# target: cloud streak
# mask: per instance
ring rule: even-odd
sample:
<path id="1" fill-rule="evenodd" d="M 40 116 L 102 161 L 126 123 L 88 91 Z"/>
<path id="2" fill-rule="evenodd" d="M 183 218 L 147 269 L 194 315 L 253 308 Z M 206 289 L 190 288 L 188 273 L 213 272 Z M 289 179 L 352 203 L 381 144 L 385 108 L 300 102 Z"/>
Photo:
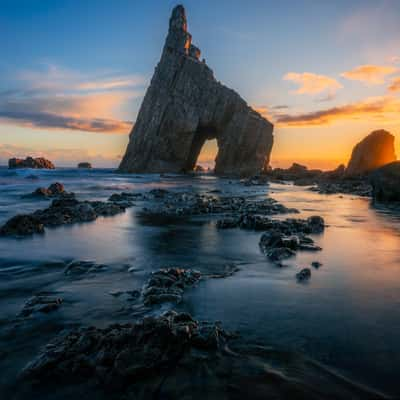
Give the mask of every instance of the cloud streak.
<path id="1" fill-rule="evenodd" d="M 333 78 L 324 75 L 320 75 L 312 73 L 307 72 L 301 73 L 289 72 L 282 78 L 287 81 L 291 81 L 295 83 L 299 86 L 297 90 L 294 91 L 294 93 L 299 94 L 304 94 L 313 95 L 317 94 L 326 93 L 333 95 L 340 89 L 343 87 L 338 81 Z"/>
<path id="2" fill-rule="evenodd" d="M 58 68 L 50 65 L 45 71 L 25 71 L 17 75 L 16 88 L 0 91 L 0 120 L 9 124 L 14 124 L 36 128 L 74 130 L 89 132 L 111 134 L 128 134 L 132 126 L 132 122 L 116 117 L 123 105 L 130 100 L 142 96 L 144 79 L 138 76 L 119 76 L 95 77 L 90 80 L 80 74 Z"/>
<path id="3" fill-rule="evenodd" d="M 399 118 L 400 108 L 400 100 L 396 98 L 387 96 L 370 98 L 363 101 L 347 104 L 340 106 L 312 112 L 299 114 L 281 114 L 276 116 L 275 120 L 278 126 L 285 127 L 299 127 L 325 125 L 341 120 L 378 120 L 382 121 L 387 120 L 394 121 Z"/>
<path id="4" fill-rule="evenodd" d="M 398 71 L 398 68 L 393 66 L 375 65 L 370 64 L 366 64 L 355 67 L 351 70 L 342 73 L 341 76 L 349 80 L 358 81 L 368 85 L 379 85 L 385 83 L 385 78 L 390 75 Z"/>
<path id="5" fill-rule="evenodd" d="M 398 77 L 393 79 L 389 87 L 388 88 L 389 92 L 400 92 L 400 77 Z"/>

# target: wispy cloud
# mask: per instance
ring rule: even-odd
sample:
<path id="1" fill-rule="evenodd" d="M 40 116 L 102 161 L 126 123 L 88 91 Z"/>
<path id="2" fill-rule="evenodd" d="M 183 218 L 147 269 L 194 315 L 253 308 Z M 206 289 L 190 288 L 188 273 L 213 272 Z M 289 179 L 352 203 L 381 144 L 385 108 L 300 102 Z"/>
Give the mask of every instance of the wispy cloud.
<path id="1" fill-rule="evenodd" d="M 99 74 L 88 77 L 80 73 L 53 66 L 47 66 L 40 70 L 18 72 L 14 83 L 17 88 L 0 91 L 0 118 L 3 122 L 39 128 L 80 130 L 88 132 L 105 133 L 128 133 L 133 123 L 117 117 L 122 106 L 131 99 L 143 96 L 145 78 L 135 75 Z"/>
<path id="2" fill-rule="evenodd" d="M 377 85 L 384 84 L 386 77 L 400 70 L 396 67 L 391 65 L 380 65 L 366 64 L 355 67 L 351 70 L 342 73 L 341 76 L 347 79 L 359 81 L 369 85 Z"/>
<path id="3" fill-rule="evenodd" d="M 400 77 L 395 77 L 391 82 L 391 83 L 388 88 L 389 92 L 400 92 Z"/>
<path id="4" fill-rule="evenodd" d="M 384 123 L 387 121 L 399 121 L 400 111 L 400 99 L 390 96 L 369 98 L 361 101 L 347 104 L 322 110 L 299 114 L 281 114 L 276 117 L 275 121 L 279 126 L 296 127 L 307 126 L 326 125 L 341 120 L 378 120 Z"/>
<path id="5" fill-rule="evenodd" d="M 284 80 L 291 81 L 297 84 L 298 88 L 293 93 L 300 94 L 315 95 L 324 93 L 333 97 L 337 91 L 343 87 L 336 79 L 323 75 L 306 72 L 302 73 L 290 72 L 283 77 Z"/>

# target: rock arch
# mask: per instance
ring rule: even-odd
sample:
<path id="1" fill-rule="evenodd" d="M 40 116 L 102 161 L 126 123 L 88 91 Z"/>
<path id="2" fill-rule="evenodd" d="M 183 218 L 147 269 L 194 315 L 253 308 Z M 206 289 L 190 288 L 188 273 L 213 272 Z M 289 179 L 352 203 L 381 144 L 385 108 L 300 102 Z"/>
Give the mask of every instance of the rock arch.
<path id="1" fill-rule="evenodd" d="M 200 50 L 191 43 L 192 38 L 187 29 L 187 22 L 183 6 L 176 6 L 170 18 L 168 34 L 161 59 L 155 70 L 154 74 L 141 106 L 137 120 L 131 133 L 127 149 L 119 168 L 123 172 L 183 172 L 193 168 L 202 147 L 206 139 L 216 139 L 218 144 L 215 172 L 221 175 L 251 175 L 259 172 L 268 166 L 269 158 L 273 143 L 273 125 L 250 107 L 246 103 L 236 92 L 216 81 L 211 70 L 204 61 L 200 61 Z"/>

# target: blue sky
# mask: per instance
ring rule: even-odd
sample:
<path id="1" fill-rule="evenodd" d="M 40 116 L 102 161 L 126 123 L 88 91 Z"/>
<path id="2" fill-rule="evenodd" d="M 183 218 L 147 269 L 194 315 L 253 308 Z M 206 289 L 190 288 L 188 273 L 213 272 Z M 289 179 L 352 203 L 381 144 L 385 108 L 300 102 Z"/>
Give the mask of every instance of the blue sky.
<path id="1" fill-rule="evenodd" d="M 185 1 L 190 33 L 217 79 L 236 90 L 254 107 L 275 123 L 275 142 L 272 159 L 274 165 L 286 165 L 292 161 L 299 161 L 325 168 L 346 160 L 353 144 L 374 129 L 383 127 L 398 135 L 400 124 L 399 118 L 400 70 L 400 1 L 231 1 L 215 1 Z M 11 155 L 42 154 L 54 159 L 60 165 L 70 165 L 87 158 L 99 166 L 115 166 L 123 153 L 130 128 L 134 122 L 143 96 L 161 52 L 167 30 L 170 12 L 177 2 L 168 0 L 64 1 L 0 1 L 0 27 L 1 42 L 0 73 L 0 163 Z M 214 156 L 215 149 L 212 143 L 202 155 L 206 161 Z"/>

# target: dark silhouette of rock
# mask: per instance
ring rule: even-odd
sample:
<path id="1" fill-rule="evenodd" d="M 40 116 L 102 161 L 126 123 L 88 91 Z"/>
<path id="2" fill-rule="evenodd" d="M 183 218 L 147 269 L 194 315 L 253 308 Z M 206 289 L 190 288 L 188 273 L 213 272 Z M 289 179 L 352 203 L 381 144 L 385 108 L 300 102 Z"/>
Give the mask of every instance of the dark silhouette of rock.
<path id="1" fill-rule="evenodd" d="M 50 161 L 42 157 L 36 158 L 28 157 L 24 159 L 14 158 L 9 159 L 8 163 L 8 167 L 11 169 L 19 168 L 23 168 L 46 169 L 55 169 L 55 168 L 54 164 Z"/>
<path id="2" fill-rule="evenodd" d="M 87 162 L 83 162 L 79 163 L 77 167 L 81 169 L 91 169 L 92 167 L 91 163 Z"/>
<path id="3" fill-rule="evenodd" d="M 17 215 L 13 217 L 4 224 L 0 229 L 0 236 L 26 236 L 36 234 L 34 233 L 43 234 L 44 232 L 44 225 L 40 219 L 35 216 L 28 214 L 24 215 Z"/>
<path id="4" fill-rule="evenodd" d="M 160 61 L 156 69 L 142 104 L 134 127 L 130 135 L 130 141 L 119 168 L 123 172 L 144 172 L 155 173 L 192 171 L 204 143 L 207 139 L 216 139 L 219 150 L 216 158 L 215 173 L 221 175 L 238 175 L 247 176 L 256 174 L 267 167 L 273 143 L 273 125 L 250 107 L 246 103 L 237 93 L 218 82 L 214 77 L 212 70 L 200 58 L 200 50 L 192 44 L 183 6 L 176 6 L 173 11 L 169 24 L 169 30 Z"/>
<path id="5" fill-rule="evenodd" d="M 346 170 L 346 176 L 354 176 L 363 175 L 372 171 L 386 164 L 396 161 L 396 158 L 394 146 L 394 136 L 384 130 L 378 130 L 371 133 L 356 145 L 353 149 L 351 157 Z"/>
<path id="6" fill-rule="evenodd" d="M 376 170 L 372 173 L 370 178 L 373 189 L 373 198 L 379 201 L 400 201 L 400 161 L 396 161 L 386 165 Z"/>

